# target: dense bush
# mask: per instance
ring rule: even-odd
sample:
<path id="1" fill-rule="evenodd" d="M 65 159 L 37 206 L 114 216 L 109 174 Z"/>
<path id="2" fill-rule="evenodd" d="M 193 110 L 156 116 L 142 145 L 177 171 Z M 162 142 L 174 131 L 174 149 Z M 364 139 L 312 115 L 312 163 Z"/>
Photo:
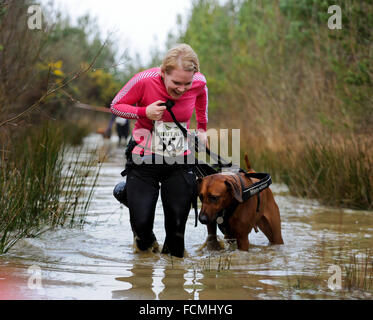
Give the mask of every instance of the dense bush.
<path id="1" fill-rule="evenodd" d="M 94 21 L 87 17 L 80 18 L 77 26 L 72 26 L 68 19 L 56 14 L 53 20 L 51 9 L 45 8 L 44 14 L 45 22 L 42 30 L 29 30 L 27 23 L 27 8 L 32 2 L 28 0 L 0 1 L 0 253 L 7 252 L 20 238 L 35 236 L 46 229 L 67 225 L 82 225 L 90 197 L 84 189 L 94 188 L 94 181 L 86 182 L 87 175 L 97 167 L 94 158 L 81 160 L 77 152 L 67 165 L 64 156 L 69 145 L 79 143 L 88 132 L 86 123 L 93 113 L 89 112 L 77 114 L 72 105 L 77 101 L 105 106 L 116 93 L 118 86 L 113 45 L 108 41 L 104 47 L 99 33 L 90 34 L 90 29 L 97 29 Z M 52 94 L 45 95 L 60 86 L 64 86 Z"/>
<path id="2" fill-rule="evenodd" d="M 288 183 L 293 192 L 325 200 L 326 203 L 364 208 L 372 208 L 372 193 L 366 190 L 370 185 L 362 184 L 360 178 L 351 183 L 351 175 L 361 175 L 362 171 L 353 171 L 359 167 L 350 165 L 346 171 L 337 169 L 344 163 L 359 159 L 365 163 L 364 176 L 373 176 L 373 167 L 367 159 L 372 159 L 371 146 L 343 142 L 369 140 L 373 133 L 373 103 L 372 99 L 373 85 L 373 3 L 369 1 L 284 0 L 234 1 L 195 0 L 189 16 L 185 22 L 185 28 L 175 42 L 188 42 L 199 55 L 202 71 L 207 76 L 209 92 L 210 127 L 231 128 L 241 128 L 241 153 L 248 152 L 255 169 L 269 171 L 276 177 Z M 342 11 L 342 30 L 330 30 L 327 23 L 330 16 L 327 12 L 329 5 L 340 4 Z M 306 162 L 315 161 L 315 151 L 321 167 L 329 167 L 328 175 L 317 177 L 319 169 L 313 166 L 305 170 Z M 295 182 L 315 182 L 324 193 L 304 192 L 304 186 Z M 332 185 L 334 180 L 344 186 L 343 192 L 329 192 L 328 185 Z M 326 153 L 319 150 L 326 145 L 331 157 L 347 157 L 339 161 L 330 161 Z M 355 192 L 363 194 L 359 199 Z"/>

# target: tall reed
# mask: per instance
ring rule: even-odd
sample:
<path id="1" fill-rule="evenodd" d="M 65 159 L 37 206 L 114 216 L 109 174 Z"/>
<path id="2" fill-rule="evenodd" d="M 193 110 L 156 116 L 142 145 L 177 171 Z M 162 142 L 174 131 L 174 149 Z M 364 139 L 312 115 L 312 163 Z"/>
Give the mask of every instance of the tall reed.
<path id="1" fill-rule="evenodd" d="M 372 168 L 370 151 L 361 140 L 354 144 L 358 137 L 364 135 L 368 139 L 372 137 L 373 119 L 372 97 L 373 53 L 373 6 L 371 1 L 341 1 L 344 22 L 342 31 L 328 29 L 328 1 L 300 1 L 296 0 L 272 1 L 227 1 L 223 4 L 214 0 L 193 2 L 192 11 L 185 24 L 185 30 L 180 31 L 179 42 L 188 42 L 198 54 L 202 71 L 206 76 L 209 93 L 209 128 L 241 128 L 241 154 L 248 153 L 253 168 L 270 172 L 277 180 L 286 182 L 294 193 L 319 198 L 324 202 L 333 205 L 368 209 L 372 208 Z"/>
<path id="2" fill-rule="evenodd" d="M 345 267 L 345 271 L 346 275 L 345 279 L 344 288 L 346 290 L 360 290 L 368 292 L 373 292 L 373 259 L 372 255 L 371 250 L 367 249 L 364 255 L 360 258 L 355 255 L 351 255 L 349 263 Z"/>
<path id="3" fill-rule="evenodd" d="M 319 141 L 311 141 L 305 142 L 304 147 L 296 152 L 289 150 L 284 159 L 283 179 L 289 187 L 290 191 L 294 194 L 318 199 L 323 203 L 329 205 L 338 205 L 344 207 L 369 210 L 373 208 L 373 154 L 370 142 L 359 139 L 344 140 L 342 141 L 332 139 L 328 141 L 327 139 Z"/>
<path id="4" fill-rule="evenodd" d="M 83 226 L 85 217 L 98 174 L 94 161 L 93 156 L 89 159 L 81 159 L 80 148 L 70 154 L 70 160 L 66 163 L 65 158 L 68 147 L 64 138 L 63 130 L 61 126 L 47 124 L 41 129 L 31 127 L 26 138 L 21 134 L 6 151 L 2 149 L 0 167 L 0 253 L 5 253 L 19 240 L 25 237 L 35 237 L 46 230 L 62 226 Z M 87 182 L 87 177 L 93 175 L 93 179 Z"/>

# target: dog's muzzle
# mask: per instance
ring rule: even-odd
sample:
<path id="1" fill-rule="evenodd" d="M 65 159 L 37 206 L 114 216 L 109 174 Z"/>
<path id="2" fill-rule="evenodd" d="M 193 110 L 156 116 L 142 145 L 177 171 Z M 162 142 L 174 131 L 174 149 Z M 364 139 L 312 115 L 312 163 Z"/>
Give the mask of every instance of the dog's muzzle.
<path id="1" fill-rule="evenodd" d="M 199 215 L 199 219 L 200 223 L 204 224 L 208 224 L 209 222 L 209 217 L 205 214 L 200 213 Z"/>
<path id="2" fill-rule="evenodd" d="M 212 220 L 206 213 L 202 213 L 202 211 L 199 215 L 199 219 L 200 223 L 204 224 L 208 224 L 216 221 L 219 224 L 223 223 L 224 219 L 224 214 L 225 216 L 226 209 L 219 211 L 214 217 Z"/>

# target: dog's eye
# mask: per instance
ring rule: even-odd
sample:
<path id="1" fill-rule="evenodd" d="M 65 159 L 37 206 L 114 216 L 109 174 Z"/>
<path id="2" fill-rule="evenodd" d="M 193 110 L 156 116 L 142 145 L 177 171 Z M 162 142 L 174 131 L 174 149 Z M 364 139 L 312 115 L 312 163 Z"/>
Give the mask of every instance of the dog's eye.
<path id="1" fill-rule="evenodd" d="M 209 200 L 212 202 L 217 202 L 219 200 L 219 196 L 209 195 Z"/>

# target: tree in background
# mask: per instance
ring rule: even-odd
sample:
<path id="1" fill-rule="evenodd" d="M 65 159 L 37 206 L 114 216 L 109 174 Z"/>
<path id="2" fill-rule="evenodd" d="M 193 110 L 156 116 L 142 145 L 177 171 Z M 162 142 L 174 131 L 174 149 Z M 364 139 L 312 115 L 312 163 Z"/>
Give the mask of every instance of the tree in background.
<path id="1" fill-rule="evenodd" d="M 71 83 L 66 87 L 44 101 L 41 110 L 52 117 L 63 117 L 70 109 L 65 107 L 72 104 L 71 97 L 80 101 L 101 105 L 107 105 L 110 98 L 116 95 L 120 82 L 116 54 L 113 39 L 102 39 L 96 21 L 87 16 L 82 16 L 74 27 L 68 18 L 59 13 L 53 12 L 53 8 L 43 7 L 45 18 L 42 25 L 42 30 L 29 30 L 27 23 L 27 9 L 32 3 L 28 0 L 12 0 L 0 3 L 0 103 L 1 113 L 0 120 L 4 120 L 23 111 L 38 100 L 50 89 L 62 84 L 86 67 L 95 59 L 95 64 L 84 77 Z M 41 114 L 33 112 L 32 118 L 36 121 L 40 121 Z"/>

